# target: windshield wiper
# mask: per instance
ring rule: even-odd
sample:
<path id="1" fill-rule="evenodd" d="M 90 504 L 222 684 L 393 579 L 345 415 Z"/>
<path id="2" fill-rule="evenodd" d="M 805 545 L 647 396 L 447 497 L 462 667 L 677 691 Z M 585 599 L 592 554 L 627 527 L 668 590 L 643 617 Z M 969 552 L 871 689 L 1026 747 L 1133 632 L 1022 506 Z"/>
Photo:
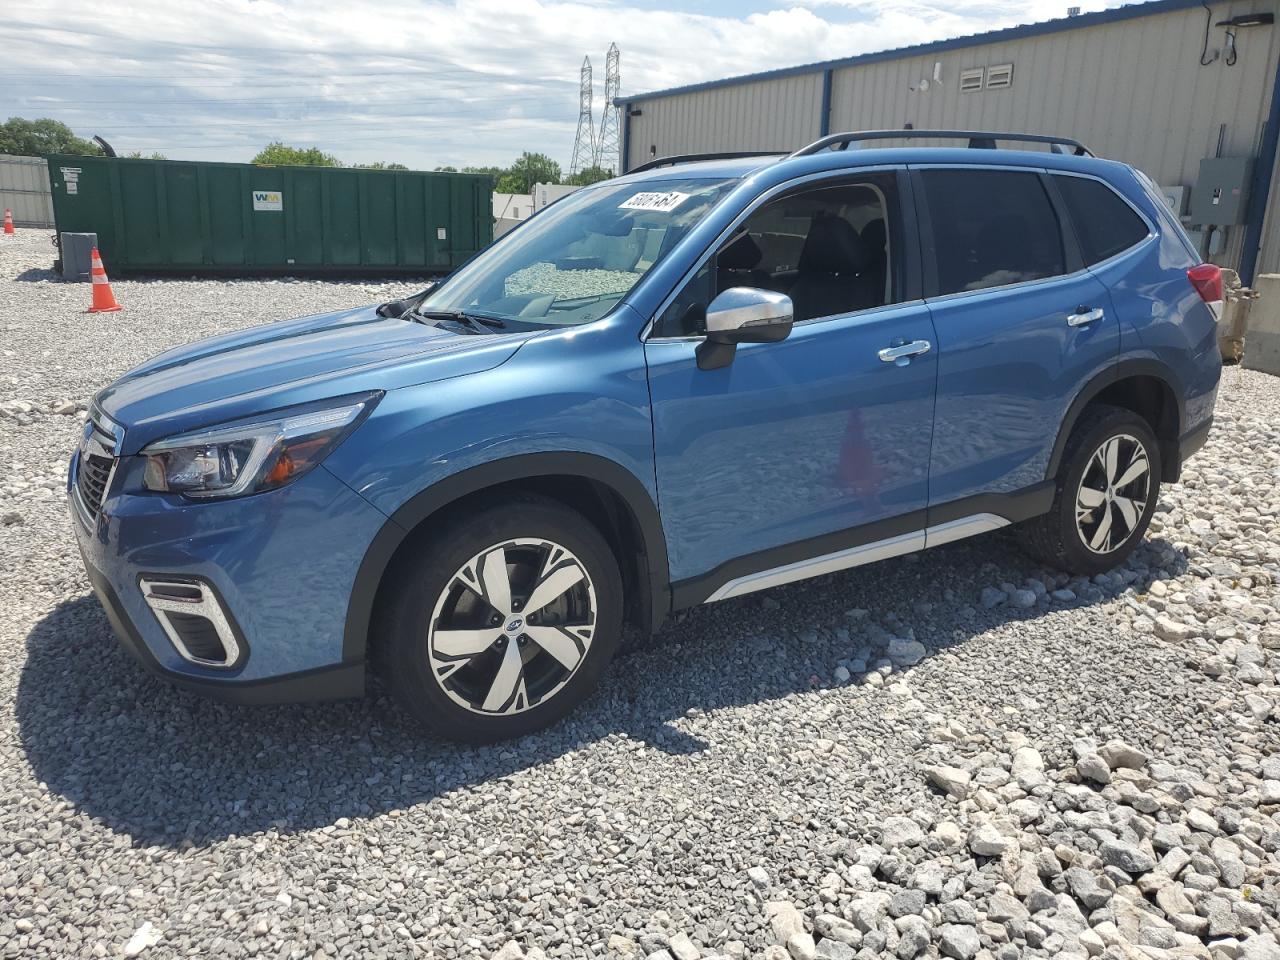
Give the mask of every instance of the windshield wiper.
<path id="1" fill-rule="evenodd" d="M 503 329 L 506 325 L 501 319 L 487 315 L 470 313 L 458 310 L 409 310 L 402 314 L 402 317 L 429 324 L 438 321 L 449 321 L 458 323 L 480 334 L 487 334 L 496 329 Z"/>
<path id="2" fill-rule="evenodd" d="M 572 304 L 586 304 L 599 302 L 606 299 L 613 298 L 620 298 L 628 293 L 630 290 L 622 290 L 592 295 L 557 298 L 552 301 L 552 305 L 569 303 Z"/>

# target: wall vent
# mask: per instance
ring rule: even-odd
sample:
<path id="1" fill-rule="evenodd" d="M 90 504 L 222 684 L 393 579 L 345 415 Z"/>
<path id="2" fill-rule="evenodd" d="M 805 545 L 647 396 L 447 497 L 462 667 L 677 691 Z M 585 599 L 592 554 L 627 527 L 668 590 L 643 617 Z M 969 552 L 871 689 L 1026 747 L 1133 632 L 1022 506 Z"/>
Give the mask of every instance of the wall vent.
<path id="1" fill-rule="evenodd" d="M 986 89 L 997 89 L 1011 87 L 1013 64 L 1009 63 L 990 66 L 987 70 Z"/>
<path id="2" fill-rule="evenodd" d="M 983 88 L 986 71 L 984 67 L 968 68 L 961 71 L 959 77 L 959 87 L 961 92 L 978 92 Z"/>

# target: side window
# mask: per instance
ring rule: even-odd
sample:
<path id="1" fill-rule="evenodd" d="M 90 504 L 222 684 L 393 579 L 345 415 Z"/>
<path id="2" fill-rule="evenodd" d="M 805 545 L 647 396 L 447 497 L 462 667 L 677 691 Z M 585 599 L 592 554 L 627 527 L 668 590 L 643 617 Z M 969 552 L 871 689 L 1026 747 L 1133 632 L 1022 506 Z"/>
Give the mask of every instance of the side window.
<path id="1" fill-rule="evenodd" d="M 1038 174 L 998 170 L 962 169 L 928 169 L 921 172 L 932 231 L 937 274 L 937 295 L 975 290 L 1065 274 L 1066 268 L 1060 223 Z"/>
<path id="2" fill-rule="evenodd" d="M 1082 177 L 1055 175 L 1054 181 L 1065 203 L 1077 236 L 1086 265 L 1097 263 L 1119 253 L 1143 240 L 1149 233 L 1148 226 L 1123 199 L 1109 187 L 1099 181 Z"/>
<path id="3" fill-rule="evenodd" d="M 689 336 L 703 332 L 707 305 L 719 293 L 732 287 L 754 287 L 787 294 L 792 298 L 796 322 L 849 313 L 897 302 L 895 276 L 897 265 L 894 251 L 901 246 L 896 217 L 898 208 L 895 175 L 871 173 L 854 182 L 798 191 L 768 202 L 755 211 L 686 284 L 659 319 L 654 331 L 657 336 Z"/>

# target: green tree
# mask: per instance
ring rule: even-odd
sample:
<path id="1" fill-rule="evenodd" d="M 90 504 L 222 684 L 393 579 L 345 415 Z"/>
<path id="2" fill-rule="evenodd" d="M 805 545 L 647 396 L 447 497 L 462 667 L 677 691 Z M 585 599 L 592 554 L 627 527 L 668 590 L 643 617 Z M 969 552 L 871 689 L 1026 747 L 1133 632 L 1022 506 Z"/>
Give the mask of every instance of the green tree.
<path id="1" fill-rule="evenodd" d="M 586 186 L 614 177 L 614 170 L 597 166 L 590 166 L 568 177 L 564 182 L 571 185 Z"/>
<path id="2" fill-rule="evenodd" d="M 434 169 L 438 172 L 458 172 L 488 176 L 494 192 L 523 194 L 532 192 L 534 184 L 541 182 L 548 183 L 561 183 L 561 167 L 545 154 L 524 152 L 510 167 L 488 166 L 463 166 L 460 171 L 455 166 L 439 166 Z M 595 168 L 590 169 L 599 171 L 591 180 L 582 180 L 583 184 L 611 177 L 613 172 Z M 588 171 L 583 171 L 578 177 L 588 176 Z M 574 183 L 580 182 L 575 178 Z"/>
<path id="3" fill-rule="evenodd" d="M 494 183 L 493 188 L 494 192 L 499 193 L 518 194 L 532 192 L 525 189 L 525 181 L 510 172 L 502 174 Z"/>
<path id="4" fill-rule="evenodd" d="M 12 117 L 0 127 L 0 153 L 15 155 L 35 156 L 56 153 L 84 155 L 102 155 L 102 149 L 94 143 L 76 136 L 66 124 L 49 118 L 30 120 L 18 117 Z"/>
<path id="5" fill-rule="evenodd" d="M 450 168 L 450 172 L 460 172 L 470 174 L 479 174 L 487 176 L 490 180 L 492 189 L 497 190 L 498 182 L 508 173 L 507 169 L 494 166 L 465 166 L 459 171 L 455 168 Z"/>
<path id="6" fill-rule="evenodd" d="M 496 192 L 513 193 L 531 193 L 534 185 L 539 182 L 559 183 L 561 179 L 561 167 L 545 154 L 524 152 L 512 165 L 499 180 L 495 188 Z"/>
<path id="7" fill-rule="evenodd" d="M 409 169 L 406 165 L 395 162 L 389 162 L 378 161 L 373 163 L 361 164 L 355 164 L 354 167 L 360 169 L 383 170 L 390 170 L 392 171 L 403 170 L 407 171 Z"/>
<path id="8" fill-rule="evenodd" d="M 166 156 L 158 152 L 154 152 L 148 157 L 144 157 L 144 154 L 140 150 L 135 150 L 123 155 L 125 158 L 140 159 L 163 160 L 167 160 Z"/>
<path id="9" fill-rule="evenodd" d="M 250 163 L 279 166 L 310 166 L 339 167 L 343 164 L 335 156 L 323 152 L 317 147 L 300 148 L 287 145 L 279 140 L 270 143 L 253 158 Z"/>

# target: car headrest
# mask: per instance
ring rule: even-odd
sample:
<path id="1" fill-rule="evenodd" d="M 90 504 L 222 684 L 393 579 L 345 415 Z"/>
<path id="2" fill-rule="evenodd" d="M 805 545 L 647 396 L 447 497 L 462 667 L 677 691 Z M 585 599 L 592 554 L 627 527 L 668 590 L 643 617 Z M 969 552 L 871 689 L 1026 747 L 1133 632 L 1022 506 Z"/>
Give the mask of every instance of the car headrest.
<path id="1" fill-rule="evenodd" d="M 732 270 L 751 270 L 758 265 L 763 256 L 763 252 L 751 236 L 747 233 L 742 233 L 732 241 L 718 254 L 716 262 L 718 268 Z"/>
<path id="2" fill-rule="evenodd" d="M 865 224 L 860 234 L 861 238 L 869 253 L 880 254 L 885 251 L 887 236 L 886 225 L 884 219 L 876 218 Z"/>
<path id="3" fill-rule="evenodd" d="M 801 274 L 832 274 L 862 271 L 867 266 L 869 259 L 866 246 L 855 228 L 846 220 L 831 215 L 814 218 L 800 255 L 798 267 Z"/>

